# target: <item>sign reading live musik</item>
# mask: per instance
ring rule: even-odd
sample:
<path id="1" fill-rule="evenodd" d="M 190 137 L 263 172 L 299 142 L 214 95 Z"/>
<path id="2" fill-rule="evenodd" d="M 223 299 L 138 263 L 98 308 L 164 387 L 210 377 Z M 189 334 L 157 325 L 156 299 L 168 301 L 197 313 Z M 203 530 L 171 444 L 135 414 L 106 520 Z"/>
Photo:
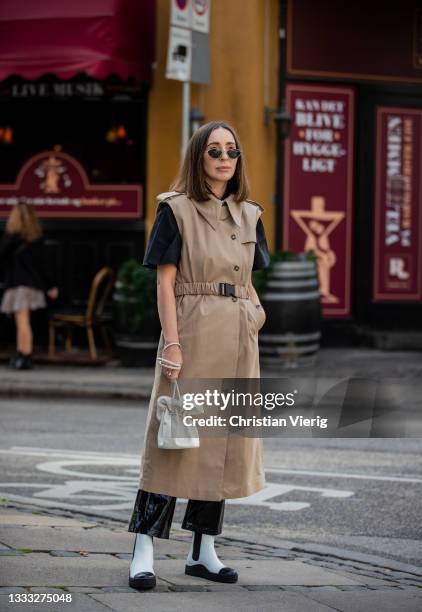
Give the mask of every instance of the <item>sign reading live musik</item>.
<path id="1" fill-rule="evenodd" d="M 118 185 L 90 184 L 85 171 L 76 159 L 65 153 L 54 151 L 44 151 L 30 158 L 22 167 L 17 177 L 15 184 L 0 184 L 0 216 L 7 216 L 13 206 L 21 199 L 34 206 L 40 217 L 61 218 L 139 218 L 142 213 L 142 191 L 140 185 Z"/>
<path id="2" fill-rule="evenodd" d="M 377 112 L 375 212 L 374 225 L 375 229 L 374 244 L 374 300 L 414 301 L 422 299 L 422 200 L 421 179 L 422 111 L 418 109 L 383 107 L 378 107 Z"/>
<path id="3" fill-rule="evenodd" d="M 313 251 L 317 255 L 322 312 L 325 317 L 345 317 L 351 315 L 352 233 L 353 213 L 354 103 L 354 92 L 352 88 L 295 84 L 288 84 L 286 88 L 286 107 L 293 120 L 291 132 L 285 144 L 283 248 L 294 252 Z"/>

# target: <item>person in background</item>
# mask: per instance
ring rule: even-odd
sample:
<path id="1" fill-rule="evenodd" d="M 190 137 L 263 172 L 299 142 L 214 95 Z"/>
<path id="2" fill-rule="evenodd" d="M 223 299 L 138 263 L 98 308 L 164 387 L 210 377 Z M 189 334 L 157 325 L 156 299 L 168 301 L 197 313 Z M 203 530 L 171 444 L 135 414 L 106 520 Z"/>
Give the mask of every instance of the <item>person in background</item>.
<path id="1" fill-rule="evenodd" d="M 4 281 L 4 291 L 0 306 L 0 311 L 14 317 L 16 326 L 16 343 L 17 351 L 8 364 L 15 369 L 30 369 L 32 365 L 33 337 L 30 316 L 32 310 L 47 307 L 45 293 L 53 300 L 58 297 L 58 288 L 54 286 L 49 273 L 45 265 L 43 256 L 44 242 L 42 229 L 34 208 L 21 200 L 10 212 L 6 225 L 5 231 L 0 241 L 0 267 Z"/>

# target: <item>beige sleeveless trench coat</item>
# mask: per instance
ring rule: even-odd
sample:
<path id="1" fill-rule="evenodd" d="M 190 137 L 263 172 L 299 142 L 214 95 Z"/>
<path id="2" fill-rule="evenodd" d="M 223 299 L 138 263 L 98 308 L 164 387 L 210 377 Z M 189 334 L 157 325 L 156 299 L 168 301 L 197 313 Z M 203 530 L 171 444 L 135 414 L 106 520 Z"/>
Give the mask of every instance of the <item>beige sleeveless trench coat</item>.
<path id="1" fill-rule="evenodd" d="M 249 299 L 246 289 L 253 264 L 256 239 L 256 224 L 264 209 L 258 204 L 249 200 L 236 203 L 230 195 L 223 206 L 213 195 L 207 202 L 196 202 L 185 195 L 172 192 L 157 196 L 157 213 L 161 202 L 166 201 L 172 208 L 182 239 L 181 256 L 177 271 L 175 289 L 179 341 L 182 347 L 183 363 L 179 376 L 179 381 L 185 378 L 260 378 L 258 332 L 265 321 L 265 313 L 255 307 Z M 154 382 L 149 405 L 142 457 L 139 487 L 147 491 L 165 494 L 180 498 L 215 501 L 223 499 L 246 497 L 264 488 L 265 484 L 262 451 L 262 439 L 258 437 L 245 437 L 231 434 L 224 437 L 201 437 L 199 448 L 170 450 L 157 448 L 157 434 L 159 423 L 156 417 L 156 400 L 158 396 L 171 394 L 171 383 L 161 371 L 161 366 L 156 362 Z M 201 294 L 201 288 L 210 284 L 217 287 L 220 281 L 243 286 L 236 290 L 242 297 Z M 162 331 L 156 356 L 161 355 L 164 340 Z"/>

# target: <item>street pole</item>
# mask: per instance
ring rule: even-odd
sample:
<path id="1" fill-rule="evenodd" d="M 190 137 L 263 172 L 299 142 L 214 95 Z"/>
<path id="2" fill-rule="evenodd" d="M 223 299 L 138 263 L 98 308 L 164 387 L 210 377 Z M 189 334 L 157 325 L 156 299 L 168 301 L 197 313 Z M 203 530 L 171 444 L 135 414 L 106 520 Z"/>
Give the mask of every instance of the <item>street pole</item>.
<path id="1" fill-rule="evenodd" d="M 277 124 L 277 151 L 276 174 L 276 208 L 275 223 L 276 227 L 275 242 L 276 251 L 284 248 L 283 239 L 283 226 L 284 190 L 284 157 L 285 137 L 281 135 L 281 126 Z M 287 4 L 286 0 L 280 1 L 280 34 L 281 32 L 279 47 L 279 94 L 278 107 L 284 109 L 285 97 L 286 75 L 286 51 L 287 47 L 286 43 L 287 35 Z"/>
<path id="2" fill-rule="evenodd" d="M 190 103 L 190 81 L 183 81 L 182 96 L 182 123 L 181 146 L 181 158 L 183 162 L 184 157 L 187 147 L 189 139 Z"/>

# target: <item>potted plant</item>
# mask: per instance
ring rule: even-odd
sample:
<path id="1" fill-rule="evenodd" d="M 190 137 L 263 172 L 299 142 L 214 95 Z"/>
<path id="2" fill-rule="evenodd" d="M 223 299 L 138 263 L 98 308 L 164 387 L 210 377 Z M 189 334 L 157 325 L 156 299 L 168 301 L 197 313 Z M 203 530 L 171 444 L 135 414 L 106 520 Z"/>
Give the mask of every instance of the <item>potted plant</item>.
<path id="1" fill-rule="evenodd" d="M 131 259 L 122 263 L 118 271 L 113 296 L 114 324 L 114 336 L 117 352 L 123 366 L 149 366 L 154 364 L 161 328 L 157 310 L 156 291 L 156 271 L 144 267 L 136 259 Z"/>
<path id="2" fill-rule="evenodd" d="M 308 251 L 296 254 L 291 251 L 285 250 L 278 250 L 273 253 L 270 253 L 270 264 L 267 268 L 255 271 L 252 274 L 254 287 L 260 297 L 266 286 L 269 279 L 273 272 L 275 262 L 294 262 L 313 261 L 317 264 L 317 257 L 313 251 Z"/>
<path id="3" fill-rule="evenodd" d="M 312 364 L 319 349 L 321 330 L 321 315 L 317 257 L 313 251 L 298 253 L 280 250 L 270 255 L 271 262 L 268 268 L 253 272 L 253 282 L 267 315 L 266 321 L 260 332 L 259 340 L 262 365 L 269 367 L 294 367 Z"/>

